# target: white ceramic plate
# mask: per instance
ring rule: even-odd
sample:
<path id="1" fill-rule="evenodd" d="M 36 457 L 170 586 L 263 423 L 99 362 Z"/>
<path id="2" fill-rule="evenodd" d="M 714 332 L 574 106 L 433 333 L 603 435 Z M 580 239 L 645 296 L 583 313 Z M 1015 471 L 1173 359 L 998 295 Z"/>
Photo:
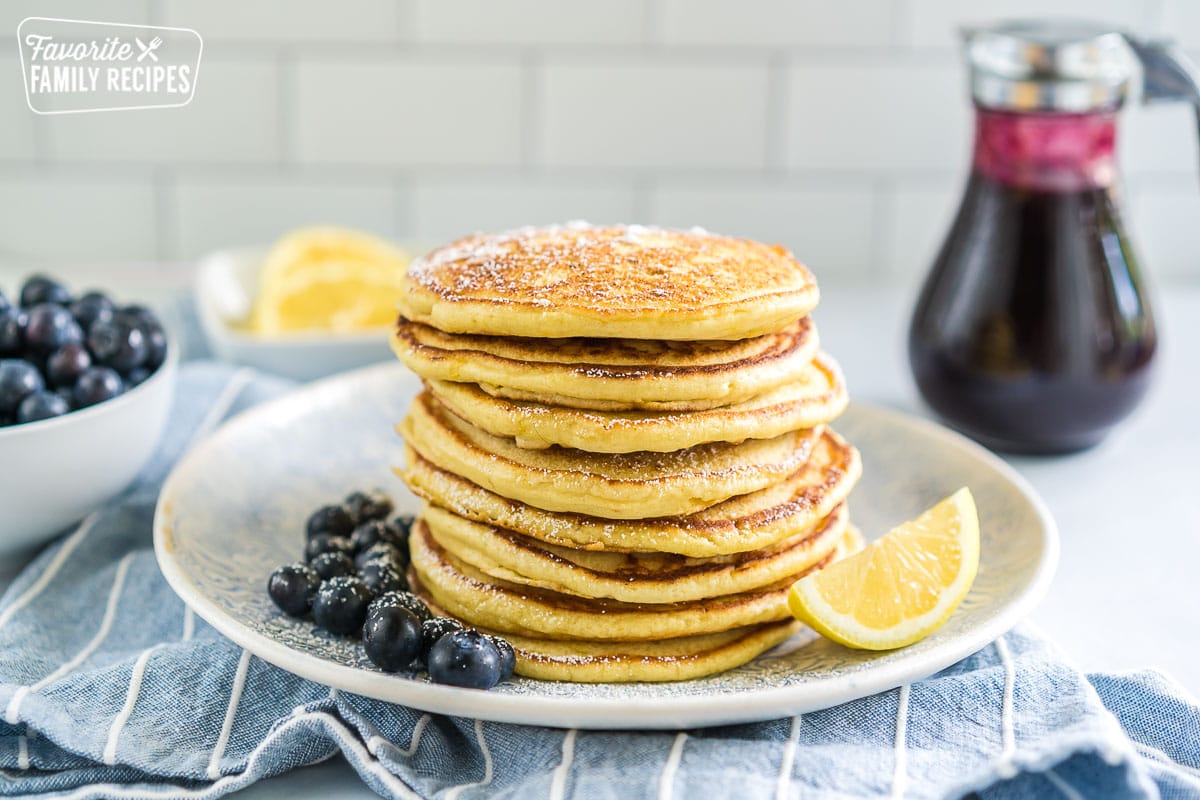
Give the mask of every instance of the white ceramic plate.
<path id="1" fill-rule="evenodd" d="M 176 592 L 205 620 L 252 653 L 291 672 L 340 689 L 433 712 L 507 722 L 591 728 L 665 728 L 727 724 L 774 718 L 824 708 L 925 677 L 980 649 L 1015 624 L 1040 599 L 1051 578 L 1059 550 L 1053 521 L 1031 488 L 1008 466 L 977 445 L 936 425 L 888 410 L 852 405 L 836 426 L 864 454 L 864 476 L 851 498 L 853 520 L 870 536 L 877 535 L 966 484 L 974 491 L 981 517 L 982 553 L 977 580 L 962 606 L 941 630 L 918 644 L 895 652 L 861 653 L 803 634 L 739 669 L 705 679 L 665 684 L 577 684 L 518 679 L 486 692 L 430 684 L 426 679 L 389 675 L 372 668 L 355 640 L 335 638 L 276 611 L 264 588 L 272 568 L 300 558 L 304 523 L 311 510 L 359 488 L 381 486 L 393 496 L 401 510 L 415 510 L 418 504 L 389 469 L 401 459 L 401 445 L 393 430 L 417 388 L 416 378 L 396 364 L 377 366 L 322 381 L 239 416 L 193 450 L 175 469 L 161 492 L 155 523 L 155 545 L 160 567 Z"/>

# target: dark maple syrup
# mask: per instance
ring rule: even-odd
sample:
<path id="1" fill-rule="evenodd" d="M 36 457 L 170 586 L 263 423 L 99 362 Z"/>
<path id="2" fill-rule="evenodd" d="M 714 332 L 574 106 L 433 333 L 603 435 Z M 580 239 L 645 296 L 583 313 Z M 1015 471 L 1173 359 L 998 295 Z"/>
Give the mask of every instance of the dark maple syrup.
<path id="1" fill-rule="evenodd" d="M 1015 113 L 978 108 L 972 172 L 958 214 L 924 285 L 910 328 L 909 355 L 916 382 L 926 401 L 950 424 L 993 448 L 1014 452 L 1061 453 L 1091 447 L 1136 406 L 1147 390 L 1157 338 L 1138 261 L 1129 244 L 1115 194 L 1115 111 L 1085 113 Z"/>

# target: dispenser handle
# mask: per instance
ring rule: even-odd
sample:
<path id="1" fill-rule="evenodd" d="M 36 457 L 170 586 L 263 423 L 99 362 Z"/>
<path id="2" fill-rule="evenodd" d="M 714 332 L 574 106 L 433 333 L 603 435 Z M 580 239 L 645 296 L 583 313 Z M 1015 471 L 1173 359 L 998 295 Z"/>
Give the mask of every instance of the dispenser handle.
<path id="1" fill-rule="evenodd" d="M 1142 94 L 1142 104 L 1185 101 L 1200 106 L 1200 69 L 1172 42 L 1160 40 L 1142 40 L 1129 34 L 1123 34 L 1141 64 L 1143 73 Z"/>

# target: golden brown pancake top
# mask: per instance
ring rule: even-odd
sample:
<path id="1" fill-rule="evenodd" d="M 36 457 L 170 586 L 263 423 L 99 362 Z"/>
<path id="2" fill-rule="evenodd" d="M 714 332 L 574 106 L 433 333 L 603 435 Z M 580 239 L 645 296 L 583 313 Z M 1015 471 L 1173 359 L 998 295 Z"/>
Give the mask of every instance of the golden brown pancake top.
<path id="1" fill-rule="evenodd" d="M 786 248 L 694 230 L 684 231 L 641 226 L 593 226 L 572 224 L 468 236 L 431 252 L 410 266 L 400 310 L 409 318 L 459 333 L 547 336 L 600 335 L 663 339 L 737 339 L 773 330 L 809 312 L 818 302 L 814 277 Z M 452 306 L 469 306 L 472 313 L 456 314 Z M 497 305 L 516 313 L 495 316 Z"/>

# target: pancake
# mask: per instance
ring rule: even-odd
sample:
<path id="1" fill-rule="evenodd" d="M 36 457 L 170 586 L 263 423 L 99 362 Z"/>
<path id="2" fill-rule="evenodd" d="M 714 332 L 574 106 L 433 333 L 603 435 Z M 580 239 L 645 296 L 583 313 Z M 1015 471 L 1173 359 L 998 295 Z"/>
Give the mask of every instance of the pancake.
<path id="1" fill-rule="evenodd" d="M 525 677 L 586 683 L 613 682 L 663 682 L 699 678 L 741 666 L 786 640 L 804 627 L 796 619 L 777 622 L 734 629 L 720 633 L 650 642 L 566 642 L 507 635 L 516 652 L 517 662 L 516 672 Z"/>
<path id="2" fill-rule="evenodd" d="M 615 519 L 631 519 L 692 513 L 734 496 L 762 489 L 786 478 L 806 462 L 823 429 L 791 432 L 768 440 L 748 440 L 740 444 L 712 443 L 670 453 L 593 454 L 559 447 L 533 451 L 518 447 L 512 439 L 493 436 L 446 411 L 427 391 L 416 397 L 399 430 L 411 448 L 432 463 L 499 495 L 548 511 L 565 511 Z"/>
<path id="3" fill-rule="evenodd" d="M 500 633 L 484 628 L 485 632 L 504 636 L 513 646 L 516 653 L 516 673 L 528 678 L 586 683 L 617 682 L 662 682 L 699 678 L 740 666 L 784 641 L 804 627 L 797 620 L 790 619 L 711 634 L 647 642 L 593 641 L 559 641 Z M 414 572 L 409 570 L 409 579 L 415 593 L 423 599 L 435 614 L 452 617 L 430 597 Z"/>
<path id="4" fill-rule="evenodd" d="M 835 419 L 847 404 L 846 386 L 836 363 L 826 355 L 818 355 L 797 380 L 750 400 L 727 407 L 689 413 L 667 412 L 608 412 L 570 408 L 493 397 L 474 384 L 427 380 L 427 389 L 451 412 L 495 436 L 512 437 L 520 448 L 537 449 L 555 445 L 597 453 L 618 453 L 640 451 L 671 452 L 710 442 L 738 442 L 748 439 L 772 438 L 793 430 L 812 428 Z"/>
<path id="5" fill-rule="evenodd" d="M 822 567 L 858 546 L 857 533 L 851 529 L 832 552 L 808 570 L 771 585 L 747 592 L 678 603 L 642 604 L 576 597 L 490 578 L 437 545 L 424 521 L 418 518 L 410 538 L 411 566 L 433 600 L 451 614 L 476 626 L 537 638 L 595 640 L 643 641 L 707 634 L 790 618 L 786 597 L 790 585 L 809 571 Z"/>
<path id="6" fill-rule="evenodd" d="M 857 451 L 829 429 L 825 430 L 805 465 L 778 484 L 757 492 L 736 497 L 691 515 L 630 521 L 602 519 L 581 514 L 549 512 L 502 497 L 431 463 L 411 447 L 405 447 L 406 468 L 396 471 L 415 495 L 469 519 L 522 534 L 553 545 L 621 552 L 654 551 L 675 553 L 692 557 L 709 557 L 763 548 L 812 528 L 848 496 L 862 469 Z"/>
<path id="7" fill-rule="evenodd" d="M 775 332 L 740 342 L 690 342 L 673 344 L 615 339 L 510 339 L 482 336 L 455 336 L 401 317 L 390 339 L 396 357 L 425 379 L 481 384 L 492 395 L 542 401 L 562 406 L 616 410 L 633 407 L 657 410 L 701 409 L 741 402 L 800 378 L 817 352 L 818 340 L 815 324 L 807 316 Z"/>
<path id="8" fill-rule="evenodd" d="M 531 227 L 502 233 L 471 236 L 446 245 L 413 262 L 404 279 L 400 307 L 403 317 L 454 333 L 561 338 L 597 336 L 655 340 L 697 340 L 742 339 L 777 330 L 807 314 L 819 302 L 815 278 L 783 247 L 710 234 L 699 230 L 682 231 L 632 225 L 599 227 L 573 222 L 565 226 Z"/>
<path id="9" fill-rule="evenodd" d="M 627 603 L 674 603 L 745 592 L 776 583 L 800 573 L 824 559 L 835 548 L 847 529 L 848 514 L 844 503 L 815 527 L 759 551 L 699 559 L 658 552 L 627 553 L 579 550 L 545 544 L 519 534 L 470 521 L 435 506 L 426 505 L 421 515 L 434 541 L 453 556 L 493 579 L 588 598 L 605 598 Z"/>

